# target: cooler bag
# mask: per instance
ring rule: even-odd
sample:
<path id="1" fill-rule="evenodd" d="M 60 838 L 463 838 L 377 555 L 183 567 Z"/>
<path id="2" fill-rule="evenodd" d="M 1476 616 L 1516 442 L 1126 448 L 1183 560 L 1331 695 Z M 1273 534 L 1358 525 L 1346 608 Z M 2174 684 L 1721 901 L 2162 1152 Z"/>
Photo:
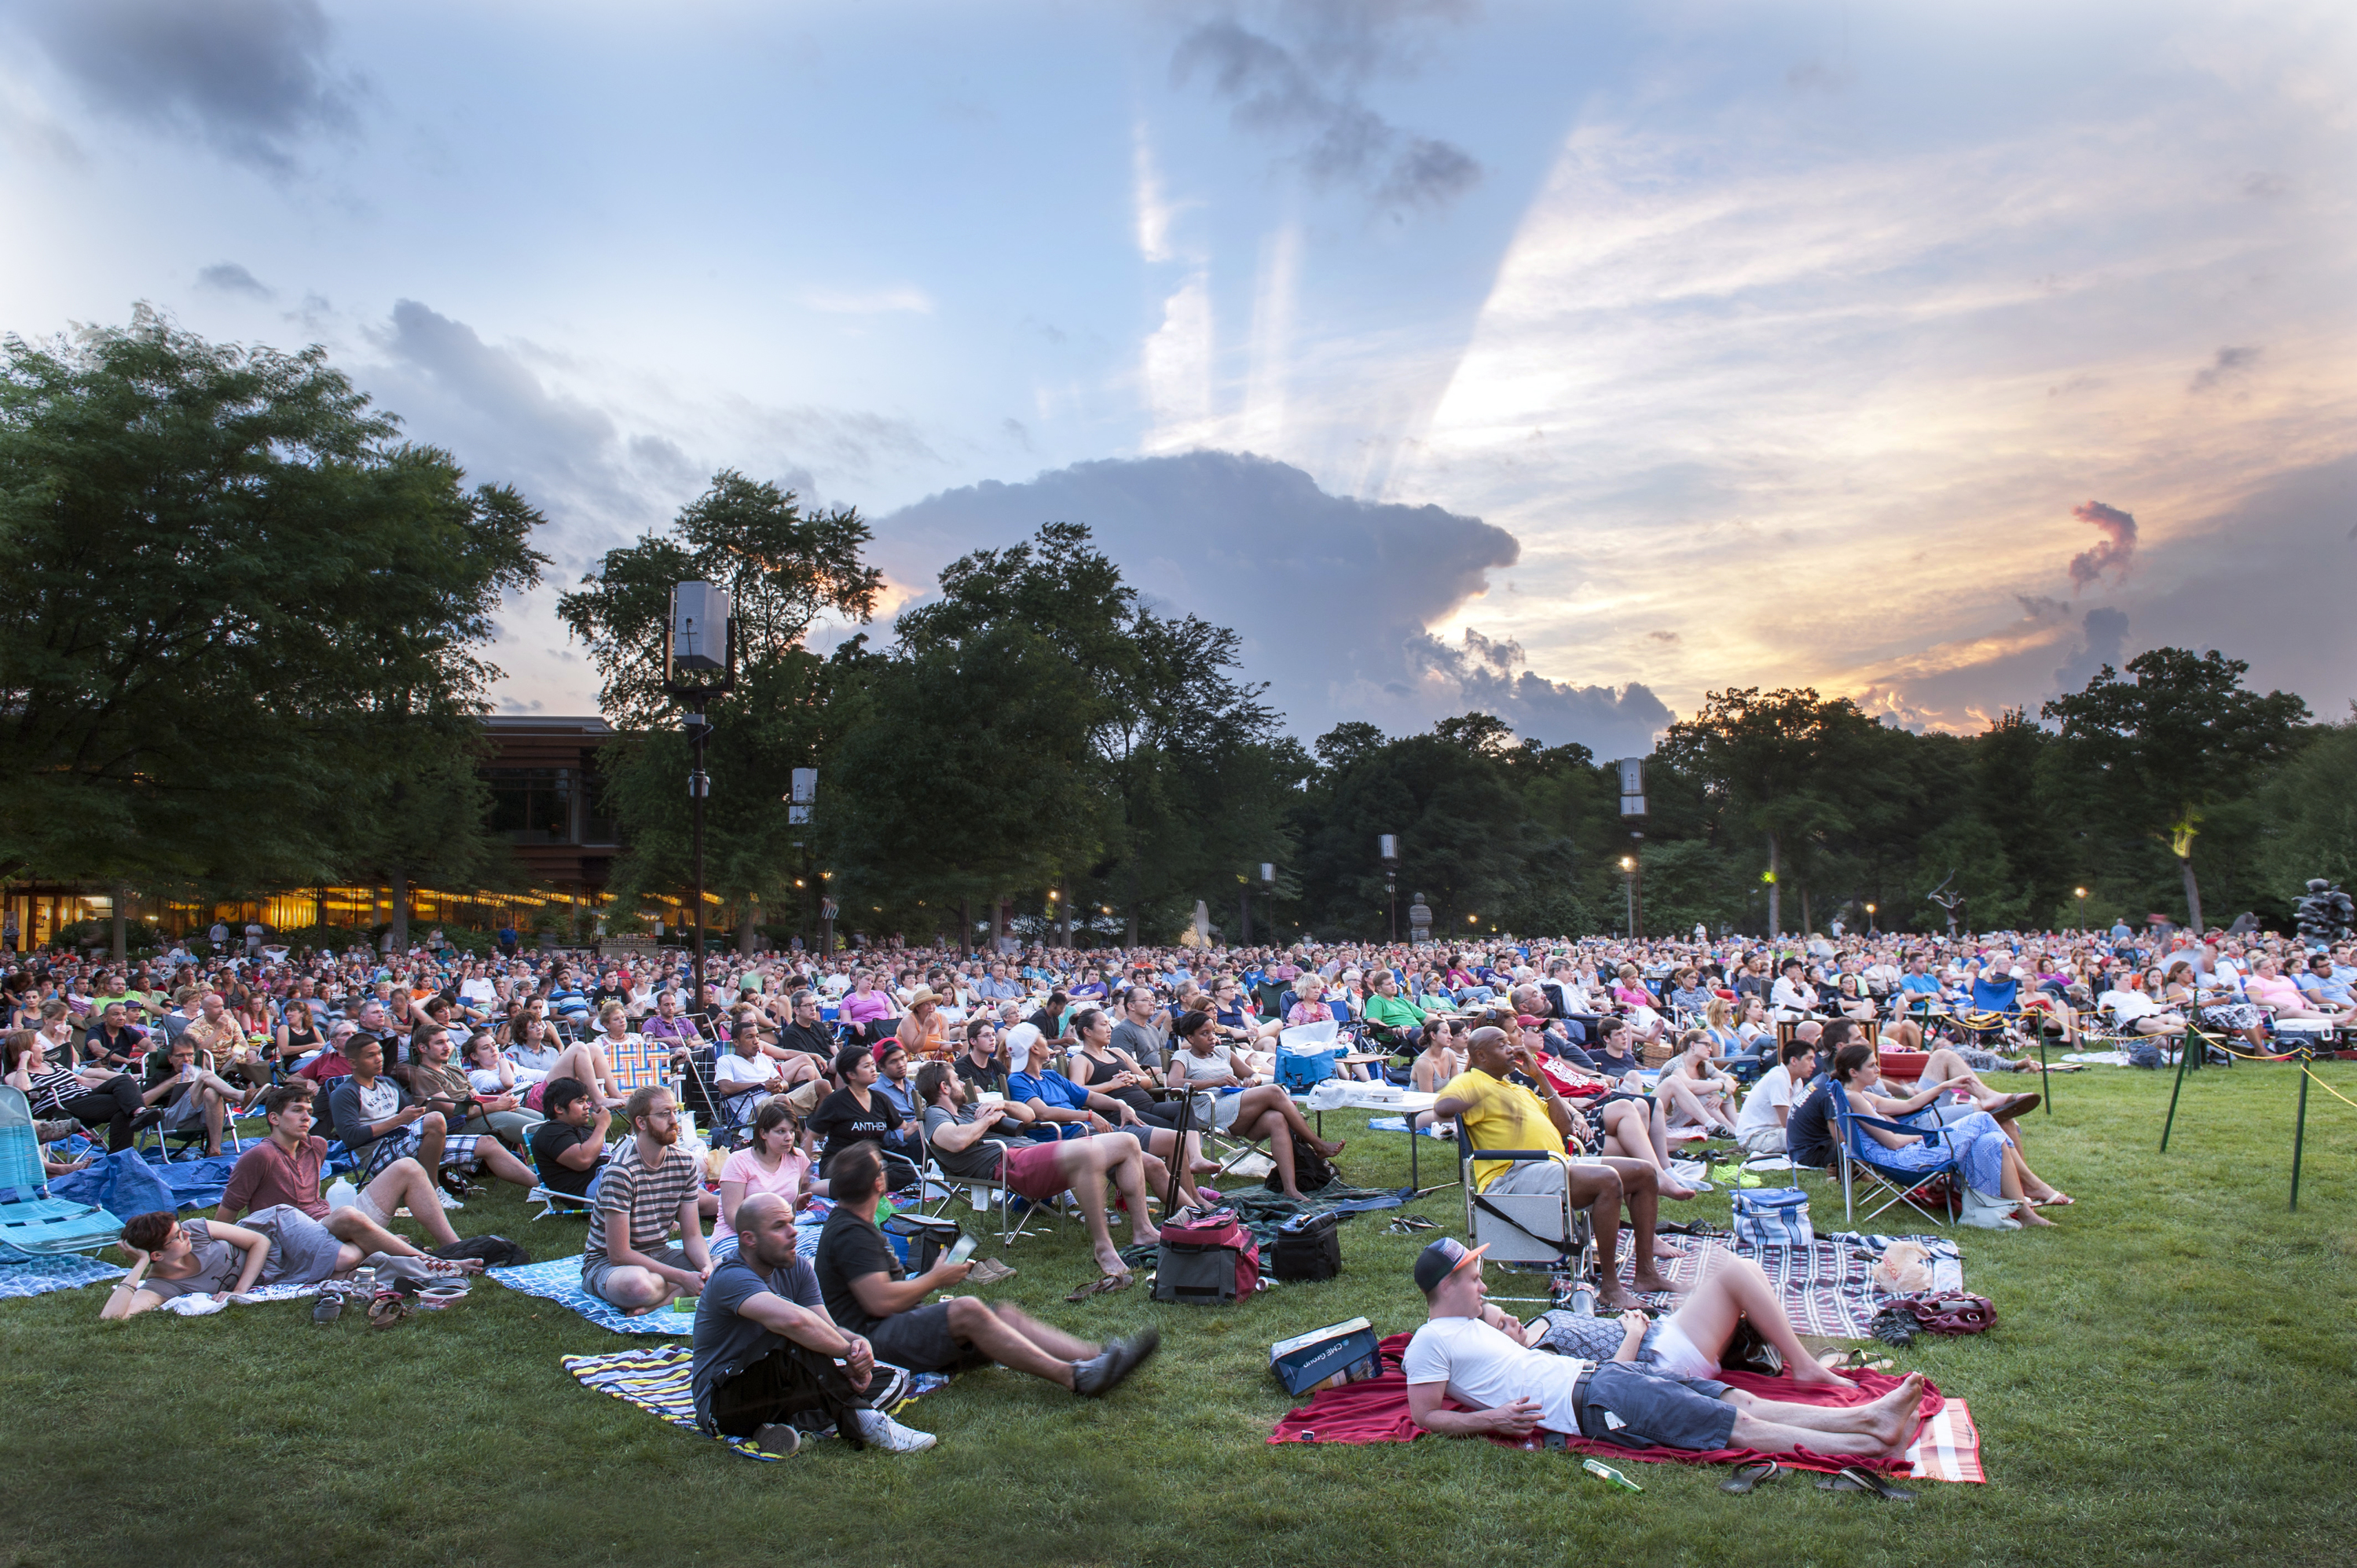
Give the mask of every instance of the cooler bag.
<path id="1" fill-rule="evenodd" d="M 1808 1212 L 1808 1196 L 1803 1188 L 1738 1190 L 1732 1195 L 1732 1235 L 1738 1246 L 1759 1250 L 1803 1247 L 1813 1244 L 1814 1237 Z"/>
<path id="2" fill-rule="evenodd" d="M 1281 1282 L 1316 1282 L 1334 1278 L 1342 1269 L 1338 1230 L 1341 1216 L 1332 1212 L 1296 1217 L 1280 1226 L 1271 1258 L 1271 1273 Z"/>

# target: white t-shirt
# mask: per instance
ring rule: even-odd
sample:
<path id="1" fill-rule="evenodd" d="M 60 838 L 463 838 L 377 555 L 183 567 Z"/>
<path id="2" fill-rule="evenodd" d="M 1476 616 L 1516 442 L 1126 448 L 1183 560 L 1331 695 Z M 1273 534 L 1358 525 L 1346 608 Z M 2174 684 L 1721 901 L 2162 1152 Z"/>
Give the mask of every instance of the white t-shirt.
<path id="1" fill-rule="evenodd" d="M 715 1070 L 716 1080 L 721 1087 L 767 1085 L 775 1075 L 776 1068 L 766 1057 L 757 1056 L 748 1060 L 732 1050 L 717 1059 Z"/>
<path id="2" fill-rule="evenodd" d="M 495 983 L 488 977 L 477 976 L 463 981 L 458 989 L 460 998 L 479 1007 L 487 1007 L 497 1000 L 497 990 Z"/>
<path id="3" fill-rule="evenodd" d="M 1753 1132 L 1773 1128 L 1780 1124 L 1774 1113 L 1776 1108 L 1784 1108 L 1788 1116 L 1795 1100 L 1789 1066 L 1781 1062 L 1762 1075 L 1742 1103 L 1735 1129 L 1738 1139 Z"/>
<path id="4" fill-rule="evenodd" d="M 2110 1008 L 2116 1018 L 2124 1023 L 2158 1014 L 2161 1008 L 2149 997 L 2141 992 L 2108 991 L 2099 999 L 2099 1005 Z"/>
<path id="5" fill-rule="evenodd" d="M 1577 1433 L 1579 1429 L 1571 1398 L 1578 1377 L 1595 1363 L 1521 1347 L 1498 1329 L 1474 1317 L 1433 1317 L 1415 1332 L 1402 1363 L 1408 1384 L 1444 1382 L 1451 1398 L 1476 1409 L 1495 1409 L 1526 1397 L 1540 1403 L 1539 1425 L 1554 1432 Z"/>

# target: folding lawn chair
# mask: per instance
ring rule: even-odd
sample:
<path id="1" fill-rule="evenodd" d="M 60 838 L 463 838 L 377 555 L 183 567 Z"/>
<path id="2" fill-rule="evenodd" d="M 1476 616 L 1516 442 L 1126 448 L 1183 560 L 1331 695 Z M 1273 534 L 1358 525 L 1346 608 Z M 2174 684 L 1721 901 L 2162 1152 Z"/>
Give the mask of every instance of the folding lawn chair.
<path id="1" fill-rule="evenodd" d="M 121 1232 L 121 1223 L 102 1208 L 53 1197 L 48 1191 L 34 1122 L 26 1095 L 12 1086 L 0 1085 L 0 1242 L 27 1254 L 47 1255 L 96 1251 L 114 1241 Z"/>
<path id="2" fill-rule="evenodd" d="M 995 1214 L 1002 1247 L 1031 1232 L 1029 1220 L 1043 1214 L 1051 1224 L 1065 1216 L 1061 1199 L 1039 1203 L 1023 1197 L 999 1179 L 947 1175 L 933 1155 L 920 1123 L 916 1128 L 920 1155 L 920 1213 L 944 1218 L 952 1202 L 963 1192 L 972 1200 L 981 1197 L 972 1207 L 986 1214 Z M 1019 1141 L 1007 1140 L 1011 1150 L 1023 1146 Z M 928 1196 L 937 1188 L 941 1191 L 938 1198 Z"/>
<path id="3" fill-rule="evenodd" d="M 1542 1263 L 1571 1272 L 1574 1283 L 1593 1287 L 1597 1281 L 1597 1252 L 1589 1218 L 1585 1209 L 1575 1206 L 1569 1191 L 1572 1158 L 1561 1151 L 1475 1148 L 1470 1132 L 1460 1119 L 1457 1124 L 1467 1235 L 1478 1245 L 1485 1245 L 1492 1262 Z M 1485 1194 L 1475 1182 L 1475 1160 L 1516 1164 L 1552 1164 L 1562 1167 L 1565 1184 L 1561 1192 L 1538 1194 Z M 1555 1297 L 1492 1296 L 1491 1300 L 1553 1303 Z"/>
<path id="4" fill-rule="evenodd" d="M 1866 1200 L 1881 1197 L 1862 1218 L 1869 1220 L 1900 1203 L 1933 1224 L 1953 1224 L 1962 1206 L 1959 1194 L 1965 1178 L 1948 1128 L 1943 1125 L 1913 1126 L 1869 1115 L 1853 1109 L 1840 1082 L 1827 1080 L 1834 1112 L 1835 1164 L 1843 1191 L 1846 1219 L 1854 1227 L 1859 1219 L 1857 1188 L 1862 1177 L 1869 1188 Z M 1863 1130 L 1873 1126 L 1941 1144 L 1948 1156 L 1943 1165 L 1912 1171 L 1878 1162 L 1865 1150 L 1880 1148 Z M 1949 1179 L 1952 1209 L 1945 1216 L 1935 1216 L 1914 1197 L 1916 1189 L 1943 1176 Z"/>

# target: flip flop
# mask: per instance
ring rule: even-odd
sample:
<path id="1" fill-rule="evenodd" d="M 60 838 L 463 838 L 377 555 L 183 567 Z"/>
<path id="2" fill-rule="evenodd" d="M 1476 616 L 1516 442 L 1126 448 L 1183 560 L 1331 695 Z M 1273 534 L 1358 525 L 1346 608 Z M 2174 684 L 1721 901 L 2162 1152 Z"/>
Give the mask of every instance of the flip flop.
<path id="1" fill-rule="evenodd" d="M 1850 1466 L 1817 1482 L 1818 1489 L 1831 1491 L 1865 1491 L 1872 1493 L 1886 1501 L 1910 1502 L 1916 1498 L 1914 1492 L 1890 1484 L 1880 1476 L 1861 1466 Z"/>
<path id="2" fill-rule="evenodd" d="M 1064 1299 L 1069 1303 L 1077 1303 L 1097 1295 L 1117 1292 L 1128 1288 L 1135 1281 L 1135 1273 L 1125 1271 L 1117 1274 L 1108 1273 L 1068 1294 Z"/>
<path id="3" fill-rule="evenodd" d="M 1783 1471 L 1781 1464 L 1773 1460 L 1759 1460 L 1738 1465 L 1728 1478 L 1720 1483 L 1719 1490 L 1733 1495 L 1744 1495 L 1753 1490 L 1756 1485 L 1778 1478 Z"/>

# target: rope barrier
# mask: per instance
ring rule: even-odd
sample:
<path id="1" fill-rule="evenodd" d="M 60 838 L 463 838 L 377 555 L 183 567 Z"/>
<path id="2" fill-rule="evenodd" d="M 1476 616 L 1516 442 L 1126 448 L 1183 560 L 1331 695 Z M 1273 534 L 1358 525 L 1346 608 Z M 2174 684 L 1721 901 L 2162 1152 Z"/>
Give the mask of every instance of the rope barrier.
<path id="1" fill-rule="evenodd" d="M 2313 1073 L 2311 1069 L 2303 1064 L 2301 1070 L 2306 1077 L 2326 1091 L 2353 1109 L 2357 1109 L 2357 1101 L 2353 1101 L 2340 1092 Z"/>

